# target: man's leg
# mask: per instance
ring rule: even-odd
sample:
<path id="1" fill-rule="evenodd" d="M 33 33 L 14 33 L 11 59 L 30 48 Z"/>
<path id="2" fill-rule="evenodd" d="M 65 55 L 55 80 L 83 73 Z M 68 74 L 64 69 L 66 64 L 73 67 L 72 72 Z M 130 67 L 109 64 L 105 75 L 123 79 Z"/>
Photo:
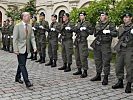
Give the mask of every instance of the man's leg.
<path id="1" fill-rule="evenodd" d="M 19 54 L 18 57 L 19 67 L 22 73 L 23 78 L 26 85 L 28 82 L 29 82 L 27 69 L 26 68 L 26 58 L 27 60 L 26 56 L 27 58 L 27 53 L 23 54 Z"/>

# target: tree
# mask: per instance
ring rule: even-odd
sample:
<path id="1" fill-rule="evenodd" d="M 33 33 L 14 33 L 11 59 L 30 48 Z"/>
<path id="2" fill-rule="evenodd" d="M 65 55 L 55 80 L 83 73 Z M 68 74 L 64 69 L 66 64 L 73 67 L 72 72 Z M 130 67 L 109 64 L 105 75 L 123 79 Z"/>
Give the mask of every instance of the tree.
<path id="1" fill-rule="evenodd" d="M 36 14 L 37 9 L 36 11 L 36 9 L 35 0 L 28 0 L 30 1 L 25 4 L 27 5 L 24 5 L 24 7 L 20 9 L 18 8 L 20 7 L 9 7 L 6 12 L 6 14 L 9 18 L 10 17 L 15 20 L 20 20 L 21 18 L 22 11 L 23 13 L 25 11 L 30 13 L 32 17 L 35 13 Z"/>
<path id="2" fill-rule="evenodd" d="M 116 25 L 120 25 L 122 22 L 121 16 L 126 12 L 129 12 L 133 14 L 133 0 L 122 0 L 118 2 L 115 2 L 115 0 L 102 0 L 98 1 L 94 0 L 96 1 L 91 1 L 89 5 L 87 6 L 89 7 L 82 8 L 76 9 L 78 8 L 73 8 L 73 9 L 70 13 L 70 18 L 71 18 L 73 22 L 77 22 L 79 19 L 78 13 L 81 11 L 86 11 L 87 15 L 87 18 L 86 19 L 90 21 L 93 25 L 94 26 L 99 19 L 100 10 L 101 11 L 107 11 L 109 14 L 110 21 L 116 24 Z"/>

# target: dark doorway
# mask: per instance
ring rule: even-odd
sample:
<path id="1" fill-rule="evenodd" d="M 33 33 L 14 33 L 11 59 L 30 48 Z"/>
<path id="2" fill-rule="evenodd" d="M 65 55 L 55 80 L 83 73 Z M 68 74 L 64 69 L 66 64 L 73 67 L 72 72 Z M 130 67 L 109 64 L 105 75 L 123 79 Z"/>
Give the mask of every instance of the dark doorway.
<path id="1" fill-rule="evenodd" d="M 61 23 L 63 23 L 63 16 L 65 12 L 66 11 L 62 10 L 59 12 L 59 20 L 57 20 Z"/>
<path id="2" fill-rule="evenodd" d="M 2 25 L 2 14 L 0 10 L 0 28 Z"/>

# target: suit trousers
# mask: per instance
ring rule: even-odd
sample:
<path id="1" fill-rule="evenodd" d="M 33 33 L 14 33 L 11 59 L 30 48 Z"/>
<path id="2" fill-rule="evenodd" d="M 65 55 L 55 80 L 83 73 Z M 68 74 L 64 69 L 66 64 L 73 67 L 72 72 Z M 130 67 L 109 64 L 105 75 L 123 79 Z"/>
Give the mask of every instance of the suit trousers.
<path id="1" fill-rule="evenodd" d="M 27 69 L 26 68 L 26 62 L 28 53 L 23 53 L 25 54 L 21 54 L 17 55 L 18 63 L 18 67 L 16 75 L 16 80 L 22 79 L 21 78 L 21 72 L 25 83 L 28 83 L 29 82 Z"/>

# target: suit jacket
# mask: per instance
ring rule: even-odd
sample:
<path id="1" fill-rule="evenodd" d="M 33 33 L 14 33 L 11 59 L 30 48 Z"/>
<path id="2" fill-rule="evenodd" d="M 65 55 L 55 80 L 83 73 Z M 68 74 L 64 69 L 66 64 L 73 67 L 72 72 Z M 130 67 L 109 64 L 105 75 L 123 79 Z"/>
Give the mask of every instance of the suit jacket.
<path id="1" fill-rule="evenodd" d="M 32 26 L 30 25 L 28 25 L 28 33 L 27 37 L 26 34 L 25 27 L 23 22 L 20 23 L 16 25 L 15 26 L 13 32 L 13 44 L 14 52 L 18 51 L 19 53 L 24 54 L 26 51 L 27 48 L 27 53 L 31 52 L 30 51 L 30 47 L 31 49 L 30 45 L 31 47 L 30 42 L 35 50 L 36 48 L 36 44 L 33 29 L 32 31 Z"/>

